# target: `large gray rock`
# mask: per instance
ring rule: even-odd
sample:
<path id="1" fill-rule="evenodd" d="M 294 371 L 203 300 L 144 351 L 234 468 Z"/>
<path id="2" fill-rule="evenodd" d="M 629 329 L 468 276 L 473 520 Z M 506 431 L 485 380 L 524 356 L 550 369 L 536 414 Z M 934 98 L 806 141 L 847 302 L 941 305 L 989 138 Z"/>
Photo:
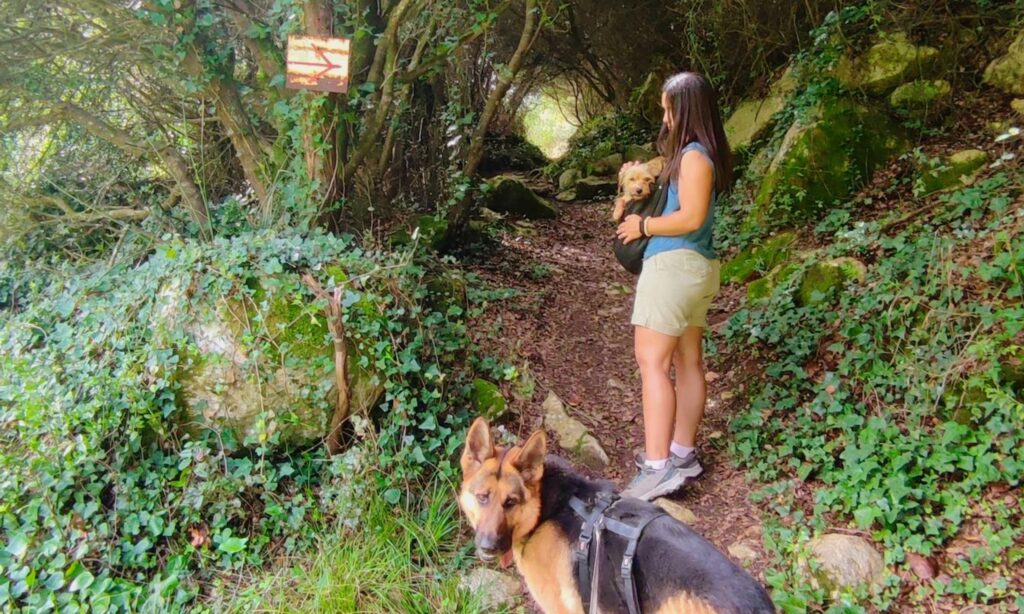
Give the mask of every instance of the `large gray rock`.
<path id="1" fill-rule="evenodd" d="M 657 156 L 654 144 L 636 145 L 631 144 L 625 147 L 623 159 L 626 161 L 647 161 Z"/>
<path id="2" fill-rule="evenodd" d="M 576 198 L 580 200 L 591 200 L 612 197 L 617 193 L 618 187 L 617 179 L 613 178 L 595 177 L 587 177 L 576 182 L 575 190 Z"/>
<path id="3" fill-rule="evenodd" d="M 970 184 L 987 163 L 989 159 L 986 152 L 976 149 L 968 149 L 956 152 L 943 159 L 924 163 L 918 166 L 919 177 L 916 188 L 920 194 L 928 194 Z"/>
<path id="4" fill-rule="evenodd" d="M 590 433 L 582 423 L 568 415 L 560 398 L 553 392 L 549 392 L 543 404 L 542 408 L 544 415 L 544 425 L 557 435 L 560 446 L 566 451 L 577 456 L 582 463 L 591 468 L 598 470 L 608 466 L 609 458 L 596 438 Z"/>
<path id="5" fill-rule="evenodd" d="M 521 593 L 519 581 L 510 574 L 484 567 L 477 567 L 460 579 L 459 586 L 462 590 L 477 596 L 479 600 L 478 604 L 482 607 L 483 611 L 492 611 L 503 608 L 510 608 L 516 605 L 519 600 Z"/>
<path id="6" fill-rule="evenodd" d="M 789 95 L 795 88 L 797 84 L 791 69 L 787 69 L 775 84 L 771 88 L 767 97 L 759 99 L 746 99 L 740 102 L 725 123 L 724 128 L 730 146 L 735 150 L 746 148 L 755 140 L 763 136 L 772 125 L 773 116 L 783 108 Z"/>
<path id="7" fill-rule="evenodd" d="M 819 585 L 835 593 L 841 588 L 852 588 L 864 586 L 874 589 L 881 587 L 885 576 L 885 565 L 882 555 L 866 540 L 857 536 L 834 533 L 821 536 L 810 541 L 807 546 L 810 555 L 821 569 L 819 573 L 812 573 L 805 564 L 805 569 L 810 576 L 809 580 L 815 585 Z"/>
<path id="8" fill-rule="evenodd" d="M 612 153 L 595 160 L 590 166 L 591 171 L 595 175 L 605 176 L 616 175 L 623 164 L 623 156 L 619 153 Z"/>
<path id="9" fill-rule="evenodd" d="M 952 91 L 950 83 L 944 80 L 915 80 L 897 87 L 890 95 L 889 100 L 891 105 L 898 111 L 911 117 L 922 118 L 928 115 L 935 116 L 944 109 Z"/>
<path id="10" fill-rule="evenodd" d="M 298 316 L 290 298 L 272 290 L 279 285 L 269 280 L 260 283 L 257 300 L 242 300 L 239 290 L 215 302 L 203 303 L 189 300 L 180 284 L 169 284 L 160 291 L 156 316 L 153 321 L 154 335 L 170 339 L 181 334 L 189 336 L 198 351 L 182 354 L 175 377 L 181 386 L 181 431 L 195 435 L 207 428 L 222 433 L 230 431 L 240 445 L 256 445 L 277 433 L 282 443 L 290 445 L 311 445 L 326 436 L 336 397 L 333 366 L 334 349 L 325 320 Z M 358 365 L 359 349 L 350 343 L 347 349 L 351 409 L 353 414 L 365 413 L 375 405 L 383 391 L 383 382 Z M 252 332 L 241 322 L 248 322 L 264 337 L 270 337 L 273 352 L 254 352 L 250 339 Z M 305 364 L 291 366 L 278 355 L 279 350 L 291 357 L 305 359 Z M 313 363 L 322 365 L 320 369 L 310 367 Z"/>
<path id="11" fill-rule="evenodd" d="M 1024 30 L 1022 30 L 1010 46 L 1006 54 L 995 59 L 987 67 L 984 74 L 984 82 L 1005 92 L 1019 95 L 1024 94 Z"/>
<path id="12" fill-rule="evenodd" d="M 783 226 L 814 218 L 833 202 L 845 200 L 870 179 L 875 169 L 893 157 L 909 150 L 912 144 L 900 128 L 889 116 L 878 109 L 846 98 L 824 99 L 790 127 L 761 181 L 749 220 L 755 224 L 771 221 Z"/>
<path id="13" fill-rule="evenodd" d="M 565 191 L 574 188 L 577 181 L 582 178 L 582 174 L 579 169 L 573 168 L 569 168 L 561 173 L 558 179 L 558 187 L 559 191 Z"/>
<path id="14" fill-rule="evenodd" d="M 521 179 L 511 176 L 498 176 L 490 181 L 491 189 L 487 196 L 487 206 L 494 211 L 525 217 L 531 219 L 551 219 L 557 217 L 557 210 L 546 200 L 540 197 L 529 188 Z"/>

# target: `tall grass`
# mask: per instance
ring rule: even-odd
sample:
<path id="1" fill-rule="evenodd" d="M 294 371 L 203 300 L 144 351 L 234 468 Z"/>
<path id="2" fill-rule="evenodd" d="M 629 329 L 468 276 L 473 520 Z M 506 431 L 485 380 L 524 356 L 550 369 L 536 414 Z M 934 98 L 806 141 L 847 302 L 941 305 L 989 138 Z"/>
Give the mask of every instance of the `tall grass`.
<path id="1" fill-rule="evenodd" d="M 339 532 L 327 528 L 315 551 L 306 556 L 295 556 L 253 578 L 244 589 L 230 596 L 218 595 L 209 605 L 212 610 L 245 613 L 399 613 L 485 613 L 478 596 L 459 589 L 460 570 L 466 567 L 471 545 L 460 532 L 461 520 L 450 483 L 439 482 L 426 489 L 416 503 L 393 505 L 378 496 L 367 501 L 360 526 L 356 531 Z"/>

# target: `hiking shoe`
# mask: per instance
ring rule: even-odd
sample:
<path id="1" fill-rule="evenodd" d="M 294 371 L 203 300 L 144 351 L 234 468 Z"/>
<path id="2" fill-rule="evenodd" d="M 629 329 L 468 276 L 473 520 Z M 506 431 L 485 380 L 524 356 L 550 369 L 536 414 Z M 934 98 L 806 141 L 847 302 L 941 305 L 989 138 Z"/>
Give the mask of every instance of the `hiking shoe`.
<path id="1" fill-rule="evenodd" d="M 653 499 L 673 492 L 683 486 L 687 478 L 676 469 L 672 463 L 667 463 L 663 469 L 654 469 L 645 465 L 620 495 L 627 497 L 633 497 L 649 501 Z"/>
<path id="2" fill-rule="evenodd" d="M 696 450 L 682 457 L 670 452 L 669 459 L 669 464 L 673 466 L 685 476 L 688 481 L 694 480 L 703 473 L 703 469 L 697 457 Z M 638 469 L 643 469 L 646 458 L 644 452 L 639 452 L 634 455 L 634 463 Z"/>

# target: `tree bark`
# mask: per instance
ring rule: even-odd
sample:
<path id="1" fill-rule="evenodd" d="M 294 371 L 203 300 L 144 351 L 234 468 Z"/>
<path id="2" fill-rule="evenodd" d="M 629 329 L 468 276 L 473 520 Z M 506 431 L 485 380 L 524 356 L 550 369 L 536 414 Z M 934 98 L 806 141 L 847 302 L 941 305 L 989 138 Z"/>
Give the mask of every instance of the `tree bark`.
<path id="1" fill-rule="evenodd" d="M 206 80 L 206 89 L 209 95 L 216 100 L 216 110 L 217 118 L 225 128 L 246 177 L 264 211 L 270 211 L 270 175 L 267 154 L 264 144 L 255 131 L 238 91 L 238 85 L 229 74 L 208 74 L 196 50 L 190 46 L 186 54 L 184 65 L 186 69 L 195 79 Z"/>
<path id="2" fill-rule="evenodd" d="M 337 390 L 336 404 L 325 440 L 329 453 L 333 455 L 341 451 L 341 426 L 351 413 L 347 366 L 347 348 L 345 338 L 345 329 L 341 302 L 342 290 L 339 286 L 329 294 L 310 273 L 304 273 L 302 278 L 307 287 L 319 298 L 326 301 L 325 315 L 327 319 L 328 327 L 332 334 L 335 358 L 335 386 Z"/>
<path id="3" fill-rule="evenodd" d="M 316 183 L 321 206 L 330 205 L 339 199 L 342 192 L 338 172 L 342 144 L 338 134 L 343 131 L 338 125 L 338 117 L 343 97 L 336 93 L 321 94 L 325 98 L 323 107 L 314 109 L 306 114 L 302 131 L 303 147 L 308 177 Z M 303 15 L 306 34 L 318 36 L 330 36 L 334 34 L 332 0 L 306 0 L 303 4 Z"/>

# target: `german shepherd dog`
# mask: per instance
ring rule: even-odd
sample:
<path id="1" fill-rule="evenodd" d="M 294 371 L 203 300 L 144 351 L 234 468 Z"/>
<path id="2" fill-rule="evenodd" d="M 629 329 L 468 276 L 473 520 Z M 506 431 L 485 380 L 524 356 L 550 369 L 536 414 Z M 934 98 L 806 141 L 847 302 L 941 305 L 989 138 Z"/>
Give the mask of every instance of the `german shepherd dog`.
<path id="1" fill-rule="evenodd" d="M 546 456 L 546 436 L 542 430 L 532 434 L 525 444 L 507 449 L 493 443 L 488 423 L 479 417 L 469 429 L 461 462 L 463 474 L 459 503 L 475 533 L 474 540 L 478 557 L 487 563 L 499 559 L 506 568 L 513 560 L 534 599 L 547 614 L 584 614 L 583 598 L 573 568 L 572 549 L 580 535 L 582 520 L 568 504 L 572 496 L 590 502 L 600 492 L 613 492 L 612 482 L 586 479 L 558 457 Z M 652 520 L 639 539 L 633 570 L 640 610 L 645 613 L 728 614 L 774 613 L 774 607 L 766 592 L 753 578 L 686 525 L 667 515 Z M 627 611 L 619 575 L 624 544 L 608 540 L 596 569 L 598 586 L 597 606 L 605 614 Z M 653 504 L 627 497 L 616 504 L 638 512 Z"/>

